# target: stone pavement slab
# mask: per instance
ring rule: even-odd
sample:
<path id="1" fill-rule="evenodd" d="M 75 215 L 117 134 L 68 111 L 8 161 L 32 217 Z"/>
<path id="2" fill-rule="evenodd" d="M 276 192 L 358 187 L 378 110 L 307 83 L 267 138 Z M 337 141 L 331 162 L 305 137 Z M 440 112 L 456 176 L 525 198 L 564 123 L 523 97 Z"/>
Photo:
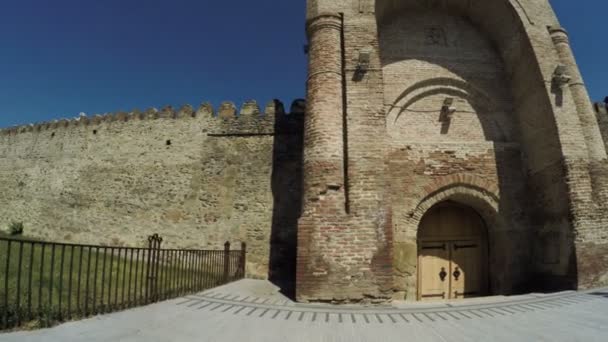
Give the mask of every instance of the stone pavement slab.
<path id="1" fill-rule="evenodd" d="M 384 306 L 342 306 L 297 304 L 280 294 L 277 288 L 265 281 L 244 280 L 195 295 L 122 312 L 64 324 L 54 328 L 36 331 L 0 334 L 0 342 L 45 341 L 219 341 L 337 341 L 482 341 L 608 341 L 608 289 L 586 292 L 565 292 L 547 295 L 537 294 L 509 297 L 492 297 L 467 301 L 434 304 L 410 303 L 396 303 Z"/>

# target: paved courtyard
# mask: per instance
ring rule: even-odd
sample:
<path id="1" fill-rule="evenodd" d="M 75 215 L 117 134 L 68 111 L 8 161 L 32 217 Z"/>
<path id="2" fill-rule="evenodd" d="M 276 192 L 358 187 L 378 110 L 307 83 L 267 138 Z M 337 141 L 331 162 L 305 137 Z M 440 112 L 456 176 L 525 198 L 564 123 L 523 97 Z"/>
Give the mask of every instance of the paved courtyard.
<path id="1" fill-rule="evenodd" d="M 493 341 L 608 341 L 608 289 L 585 292 L 564 292 L 550 295 L 538 294 L 510 297 L 495 297 L 451 303 L 429 304 L 396 303 L 390 306 L 377 307 L 313 305 L 296 304 L 280 294 L 274 286 L 265 281 L 244 280 L 195 295 L 127 311 L 64 324 L 54 328 L 36 331 L 0 334 L 0 341 L 14 342 L 37 341 L 43 342 L 87 341 L 311 341 Z"/>

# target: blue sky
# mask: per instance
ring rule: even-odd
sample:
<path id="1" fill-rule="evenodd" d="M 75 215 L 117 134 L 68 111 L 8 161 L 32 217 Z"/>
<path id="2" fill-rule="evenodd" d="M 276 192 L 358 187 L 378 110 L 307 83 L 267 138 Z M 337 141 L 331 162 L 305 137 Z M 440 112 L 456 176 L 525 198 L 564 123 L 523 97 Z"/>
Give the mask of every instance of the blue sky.
<path id="1" fill-rule="evenodd" d="M 102 0 L 1 0 L 0 23 L 0 127 L 74 116 L 81 112 L 91 114 L 172 105 L 177 107 L 187 103 L 195 105 L 208 101 L 217 105 L 224 100 L 232 100 L 238 104 L 248 99 L 255 99 L 262 103 L 276 97 L 287 103 L 304 95 L 306 60 L 302 47 L 305 42 L 304 28 L 305 0 Z M 569 31 L 578 61 L 593 98 L 598 101 L 608 94 L 608 69 L 605 62 L 608 51 L 605 37 L 608 1 L 551 0 L 563 24 Z"/>

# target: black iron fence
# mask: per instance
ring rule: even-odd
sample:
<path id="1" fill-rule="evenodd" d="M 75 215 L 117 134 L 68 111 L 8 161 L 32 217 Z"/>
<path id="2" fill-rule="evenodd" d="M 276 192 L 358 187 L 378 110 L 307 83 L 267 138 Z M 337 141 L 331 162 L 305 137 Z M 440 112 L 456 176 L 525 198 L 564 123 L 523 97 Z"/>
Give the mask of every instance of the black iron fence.
<path id="1" fill-rule="evenodd" d="M 246 244 L 241 244 L 241 250 L 231 250 L 229 241 L 223 250 L 205 250 L 161 249 L 162 239 L 157 234 L 148 238 L 148 248 L 135 248 L 56 243 L 0 238 L 0 328 L 7 329 L 23 326 L 34 328 L 46 327 L 58 322 L 121 310 L 194 293 L 231 282 L 244 277 L 245 270 Z"/>

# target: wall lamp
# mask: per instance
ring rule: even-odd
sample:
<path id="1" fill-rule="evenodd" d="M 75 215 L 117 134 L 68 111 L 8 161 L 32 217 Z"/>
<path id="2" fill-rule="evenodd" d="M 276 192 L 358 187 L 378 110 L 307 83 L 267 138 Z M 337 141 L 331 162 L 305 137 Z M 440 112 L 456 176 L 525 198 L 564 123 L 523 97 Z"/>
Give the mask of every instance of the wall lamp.
<path id="1" fill-rule="evenodd" d="M 359 54 L 357 62 L 357 72 L 362 73 L 364 73 L 368 71 L 370 66 L 371 57 L 371 53 L 366 51 L 360 51 Z"/>
<path id="2" fill-rule="evenodd" d="M 454 98 L 450 97 L 446 97 L 443 104 L 442 108 L 442 112 L 448 120 L 451 119 L 452 115 L 456 112 L 456 108 L 453 106 L 454 102 Z"/>

